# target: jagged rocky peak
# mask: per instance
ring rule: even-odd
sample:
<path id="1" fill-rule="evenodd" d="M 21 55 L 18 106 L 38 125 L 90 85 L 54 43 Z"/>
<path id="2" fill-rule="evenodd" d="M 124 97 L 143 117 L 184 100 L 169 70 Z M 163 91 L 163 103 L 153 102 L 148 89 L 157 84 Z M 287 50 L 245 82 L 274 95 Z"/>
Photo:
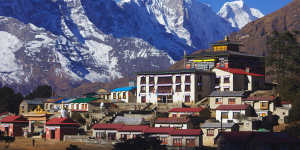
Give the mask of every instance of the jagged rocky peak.
<path id="1" fill-rule="evenodd" d="M 218 15 L 222 17 L 231 23 L 233 27 L 237 27 L 240 29 L 250 22 L 253 21 L 254 21 L 264 16 L 264 14 L 257 9 L 248 7 L 243 0 L 236 0 L 238 1 L 226 2 L 223 6 L 220 10 L 219 9 Z"/>

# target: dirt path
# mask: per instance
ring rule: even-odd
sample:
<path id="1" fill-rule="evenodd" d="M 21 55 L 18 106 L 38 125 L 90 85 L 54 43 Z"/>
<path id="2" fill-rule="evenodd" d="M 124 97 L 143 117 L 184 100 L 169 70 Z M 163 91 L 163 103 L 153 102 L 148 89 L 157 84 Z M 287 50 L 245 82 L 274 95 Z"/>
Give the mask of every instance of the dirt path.
<path id="1" fill-rule="evenodd" d="M 70 144 L 76 145 L 83 150 L 111 150 L 113 146 L 109 145 L 94 144 L 76 143 L 66 142 L 50 141 L 46 141 L 39 139 L 35 139 L 35 147 L 32 146 L 32 139 L 28 138 L 24 138 L 22 137 L 20 138 L 16 138 L 15 142 L 8 144 L 7 144 L 4 142 L 0 142 L 0 150 L 66 150 L 67 146 L 68 148 Z"/>

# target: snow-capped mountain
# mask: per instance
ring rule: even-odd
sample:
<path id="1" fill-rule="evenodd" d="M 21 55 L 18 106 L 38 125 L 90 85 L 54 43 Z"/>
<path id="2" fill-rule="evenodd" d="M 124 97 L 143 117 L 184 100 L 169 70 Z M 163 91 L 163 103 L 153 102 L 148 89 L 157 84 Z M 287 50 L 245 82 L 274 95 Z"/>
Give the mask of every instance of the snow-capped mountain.
<path id="1" fill-rule="evenodd" d="M 28 0 L 24 1 L 16 0 L 2 0 L 0 4 L 0 75 L 1 85 L 9 85 L 23 92 L 29 91 L 34 87 L 44 83 L 62 91 L 66 90 L 83 82 L 105 82 L 121 77 L 132 76 L 138 71 L 165 69 L 182 57 L 184 51 L 190 53 L 196 50 L 208 47 L 208 43 L 222 39 L 225 35 L 237 30 L 228 22 L 214 13 L 210 7 L 195 0 L 123 0 L 118 3 L 112 0 Z"/>
<path id="2" fill-rule="evenodd" d="M 237 27 L 240 29 L 250 22 L 253 21 L 254 21 L 264 16 L 264 14 L 257 9 L 253 8 L 250 8 L 246 6 L 243 0 L 236 0 L 238 1 L 226 2 L 223 6 L 220 10 L 219 9 L 218 15 L 222 17 L 231 23 L 233 27 Z"/>

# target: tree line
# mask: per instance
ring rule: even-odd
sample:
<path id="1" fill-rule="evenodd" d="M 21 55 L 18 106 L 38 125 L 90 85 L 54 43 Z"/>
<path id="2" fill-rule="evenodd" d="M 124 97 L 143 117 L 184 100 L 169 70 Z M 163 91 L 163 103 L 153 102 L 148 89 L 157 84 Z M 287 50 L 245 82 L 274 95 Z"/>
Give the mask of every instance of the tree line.
<path id="1" fill-rule="evenodd" d="M 20 93 L 16 92 L 11 88 L 6 86 L 0 88 L 0 113 L 5 112 L 9 112 L 13 113 L 18 114 L 19 110 L 19 106 L 22 101 L 22 100 L 26 99 L 45 98 L 51 97 L 52 93 L 53 93 L 52 90 L 51 86 L 46 85 L 43 85 L 39 86 L 34 90 L 30 93 L 26 95 L 25 96 Z"/>

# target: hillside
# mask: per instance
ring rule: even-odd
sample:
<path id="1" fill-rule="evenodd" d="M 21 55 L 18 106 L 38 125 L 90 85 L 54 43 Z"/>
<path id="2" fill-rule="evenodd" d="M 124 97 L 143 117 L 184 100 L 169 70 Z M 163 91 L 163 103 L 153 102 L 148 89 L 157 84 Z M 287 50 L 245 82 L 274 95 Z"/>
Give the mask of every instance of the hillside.
<path id="1" fill-rule="evenodd" d="M 294 0 L 294 1 L 277 11 L 271 14 L 261 18 L 248 24 L 239 31 L 230 35 L 230 39 L 236 41 L 240 41 L 243 46 L 239 48 L 243 52 L 251 54 L 260 55 L 267 55 L 266 39 L 275 31 L 281 32 L 288 31 L 292 31 L 296 30 L 300 31 L 300 0 Z M 184 62 L 181 60 L 172 65 L 169 69 L 182 69 Z M 198 52 L 194 52 L 195 55 Z"/>

